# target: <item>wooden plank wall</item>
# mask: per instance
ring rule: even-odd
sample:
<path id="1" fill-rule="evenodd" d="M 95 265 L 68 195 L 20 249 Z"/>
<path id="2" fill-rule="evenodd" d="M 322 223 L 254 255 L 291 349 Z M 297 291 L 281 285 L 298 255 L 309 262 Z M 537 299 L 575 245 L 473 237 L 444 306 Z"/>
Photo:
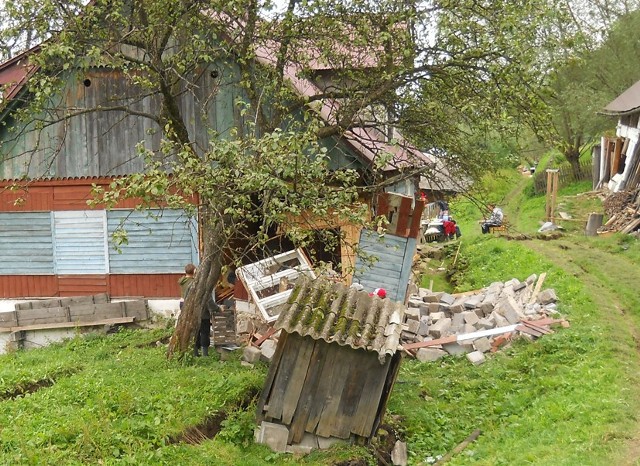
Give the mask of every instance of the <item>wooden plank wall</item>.
<path id="1" fill-rule="evenodd" d="M 371 436 L 381 414 L 380 406 L 386 406 L 386 400 L 381 397 L 388 396 L 396 371 L 392 370 L 391 357 L 383 366 L 379 363 L 377 353 L 331 344 L 295 334 L 289 334 L 280 342 L 274 359 L 258 405 L 258 419 L 281 423 L 289 427 L 289 443 L 299 443 L 306 432 L 325 437 L 348 439 L 352 434 L 367 438 Z"/>
<path id="2" fill-rule="evenodd" d="M 35 297 L 52 297 L 57 296 L 66 297 L 102 293 L 108 293 L 114 297 L 132 297 L 177 298 L 181 294 L 177 282 L 183 274 L 155 274 L 153 275 L 69 275 L 65 276 L 43 275 L 0 275 L 0 298 L 10 298 L 19 299 Z"/>

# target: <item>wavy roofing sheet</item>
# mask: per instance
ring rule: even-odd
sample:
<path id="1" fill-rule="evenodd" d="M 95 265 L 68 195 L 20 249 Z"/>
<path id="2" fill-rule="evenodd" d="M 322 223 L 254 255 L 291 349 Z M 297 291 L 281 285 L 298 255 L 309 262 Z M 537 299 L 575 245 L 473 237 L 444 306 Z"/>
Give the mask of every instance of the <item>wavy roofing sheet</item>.
<path id="1" fill-rule="evenodd" d="M 304 279 L 293 290 L 287 306 L 280 314 L 274 328 L 291 333 L 296 333 L 329 343 L 377 352 L 380 363 L 384 364 L 386 357 L 395 354 L 399 345 L 405 310 L 404 304 L 392 300 L 369 296 L 367 292 L 348 287 L 342 284 L 320 279 L 313 280 Z"/>

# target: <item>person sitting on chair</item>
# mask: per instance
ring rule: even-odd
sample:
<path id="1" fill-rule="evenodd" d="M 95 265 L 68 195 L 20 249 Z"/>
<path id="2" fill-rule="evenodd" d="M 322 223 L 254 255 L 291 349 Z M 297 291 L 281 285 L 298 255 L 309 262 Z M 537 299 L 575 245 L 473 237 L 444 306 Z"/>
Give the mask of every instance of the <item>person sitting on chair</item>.
<path id="1" fill-rule="evenodd" d="M 501 209 L 494 204 L 489 204 L 488 207 L 492 212 L 490 218 L 481 223 L 481 229 L 483 234 L 489 233 L 491 227 L 501 226 L 503 222 L 504 215 Z"/>

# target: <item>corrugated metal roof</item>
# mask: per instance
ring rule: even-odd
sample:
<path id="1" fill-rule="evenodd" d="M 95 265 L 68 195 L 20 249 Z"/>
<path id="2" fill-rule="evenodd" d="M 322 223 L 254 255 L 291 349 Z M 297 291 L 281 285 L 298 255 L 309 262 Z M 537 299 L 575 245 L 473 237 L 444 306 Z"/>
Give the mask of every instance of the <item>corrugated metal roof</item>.
<path id="1" fill-rule="evenodd" d="M 631 113 L 640 108 L 640 81 L 638 81 L 621 94 L 603 109 L 603 113 L 612 114 L 622 114 Z"/>
<path id="2" fill-rule="evenodd" d="M 281 329 L 289 333 L 296 333 L 329 343 L 377 352 L 381 365 L 385 362 L 387 355 L 393 355 L 397 350 L 400 340 L 405 310 L 404 304 L 392 300 L 369 296 L 367 292 L 322 279 L 305 279 L 298 283 L 292 292 L 288 305 L 281 313 L 275 325 L 275 329 Z"/>

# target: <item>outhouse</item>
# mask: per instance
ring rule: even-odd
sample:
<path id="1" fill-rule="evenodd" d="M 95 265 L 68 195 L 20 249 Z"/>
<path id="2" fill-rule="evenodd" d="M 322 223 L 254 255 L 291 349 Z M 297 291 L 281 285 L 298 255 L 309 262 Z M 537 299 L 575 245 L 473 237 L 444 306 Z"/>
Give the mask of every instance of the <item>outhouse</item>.
<path id="1" fill-rule="evenodd" d="M 330 444 L 337 439 L 365 443 L 374 435 L 383 415 L 398 372 L 401 356 L 398 350 L 405 309 L 404 304 L 387 299 L 383 299 L 352 287 L 322 279 L 304 279 L 296 285 L 288 301 L 288 305 L 280 314 L 275 324 L 276 329 L 281 330 L 278 342 L 257 408 L 258 431 L 256 439 L 281 452 L 302 443 L 311 448 Z"/>

